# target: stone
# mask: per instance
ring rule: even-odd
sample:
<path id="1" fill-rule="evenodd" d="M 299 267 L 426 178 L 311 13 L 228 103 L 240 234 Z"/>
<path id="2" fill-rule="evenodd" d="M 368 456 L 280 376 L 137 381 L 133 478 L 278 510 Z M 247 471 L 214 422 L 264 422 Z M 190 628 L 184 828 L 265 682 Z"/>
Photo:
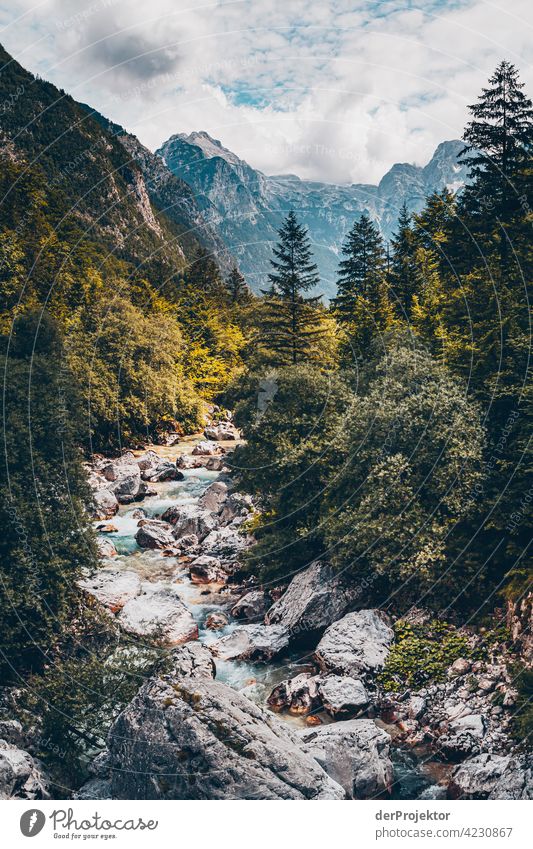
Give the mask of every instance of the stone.
<path id="1" fill-rule="evenodd" d="M 224 449 L 214 441 L 201 441 L 195 445 L 192 451 L 192 456 L 211 456 L 224 453 Z"/>
<path id="2" fill-rule="evenodd" d="M 222 613 L 211 613 L 206 617 L 205 624 L 205 628 L 212 630 L 220 630 L 224 628 L 230 623 L 226 615 Z"/>
<path id="3" fill-rule="evenodd" d="M 223 457 L 219 457 L 213 456 L 208 459 L 205 466 L 207 470 L 214 471 L 222 471 L 224 468 L 224 462 L 225 462 Z"/>
<path id="4" fill-rule="evenodd" d="M 102 488 L 96 491 L 93 496 L 94 507 L 91 512 L 94 519 L 105 520 L 112 518 L 117 512 L 119 508 L 119 503 L 114 493 L 108 489 Z"/>
<path id="5" fill-rule="evenodd" d="M 111 558 L 119 555 L 115 546 L 111 541 L 107 539 L 97 538 L 96 542 L 98 550 L 100 557 L 105 558 Z"/>
<path id="6" fill-rule="evenodd" d="M 163 514 L 163 519 L 174 525 L 174 537 L 179 540 L 182 537 L 194 534 L 201 543 L 217 526 L 216 517 L 209 511 L 203 510 L 195 505 L 184 505 L 177 507 L 172 507 Z"/>
<path id="7" fill-rule="evenodd" d="M 111 787 L 111 783 L 108 779 L 96 778 L 91 778 L 77 791 L 73 794 L 73 798 L 77 800 L 109 800 L 113 799 Z"/>
<path id="8" fill-rule="evenodd" d="M 452 774 L 448 789 L 448 798 L 457 799 L 533 799 L 533 767 L 531 755 L 514 756 L 484 753 L 467 760 L 455 768 Z"/>
<path id="9" fill-rule="evenodd" d="M 159 464 L 161 460 L 159 456 L 154 450 L 149 450 L 144 453 L 136 458 L 136 461 L 141 471 L 145 471 L 149 469 L 153 468 Z"/>
<path id="10" fill-rule="evenodd" d="M 49 798 L 49 780 L 43 770 L 41 764 L 26 751 L 10 744 L 6 740 L 0 739 L 0 799 L 5 800 L 11 799 L 40 800 Z"/>
<path id="11" fill-rule="evenodd" d="M 21 723 L 17 720 L 3 719 L 5 720 L 0 720 L 0 740 L 3 740 L 15 747 L 23 748 L 26 742 L 25 737 Z"/>
<path id="12" fill-rule="evenodd" d="M 157 465 L 142 472 L 142 477 L 143 481 L 151 482 L 180 481 L 186 479 L 183 473 L 174 463 L 167 461 L 160 461 Z"/>
<path id="13" fill-rule="evenodd" d="M 365 709 L 370 704 L 370 698 L 362 681 L 348 676 L 328 675 L 317 678 L 318 693 L 322 701 L 325 710 L 333 717 L 350 714 L 352 715 Z"/>
<path id="14" fill-rule="evenodd" d="M 198 500 L 198 506 L 201 508 L 209 511 L 218 513 L 228 496 L 228 488 L 227 484 L 221 481 L 215 481 L 207 488 L 202 496 Z"/>
<path id="15" fill-rule="evenodd" d="M 189 454 L 182 454 L 177 458 L 176 463 L 177 468 L 182 469 L 188 470 L 202 467 L 202 462 L 196 457 Z"/>
<path id="16" fill-rule="evenodd" d="M 298 737 L 288 726 L 232 688 L 214 679 L 168 676 L 149 680 L 114 723 L 108 735 L 108 747 L 110 755 L 112 795 L 118 799 L 214 800 L 343 799 L 344 791 L 325 772 L 313 757 L 303 751 Z"/>
<path id="17" fill-rule="evenodd" d="M 222 560 L 227 560 L 236 559 L 241 552 L 250 545 L 250 539 L 240 534 L 238 530 L 230 526 L 226 526 L 212 531 L 203 539 L 203 551 L 211 556 L 219 557 Z"/>
<path id="18" fill-rule="evenodd" d="M 116 613 L 123 608 L 128 601 L 141 593 L 141 580 L 134 571 L 102 568 L 91 577 L 78 581 L 78 586 L 83 590 L 91 595 L 112 612 Z"/>
<path id="19" fill-rule="evenodd" d="M 470 670 L 472 666 L 471 662 L 469 660 L 462 658 L 457 658 L 448 669 L 448 677 L 456 677 L 461 676 L 467 674 Z"/>
<path id="20" fill-rule="evenodd" d="M 219 513 L 219 517 L 221 524 L 228 524 L 238 519 L 246 519 L 253 510 L 252 497 L 238 493 L 231 493 L 224 502 Z"/>
<path id="21" fill-rule="evenodd" d="M 304 729 L 300 734 L 306 752 L 315 758 L 332 779 L 343 787 L 348 799 L 372 799 L 389 793 L 393 782 L 393 767 L 390 758 L 390 736 L 368 719 L 355 719 L 328 724 L 312 729 Z"/>
<path id="22" fill-rule="evenodd" d="M 407 713 L 410 719 L 418 720 L 422 715 L 426 708 L 426 702 L 424 698 L 420 696 L 412 696 L 409 700 L 407 704 Z"/>
<path id="23" fill-rule="evenodd" d="M 182 677 L 197 677 L 214 678 L 216 673 L 216 667 L 211 653 L 207 647 L 199 642 L 189 642 L 171 651 L 170 658 L 172 665 L 172 675 Z"/>
<path id="24" fill-rule="evenodd" d="M 275 602 L 267 612 L 265 620 L 267 624 L 281 624 L 288 630 L 293 639 L 322 631 L 342 616 L 356 598 L 356 590 L 333 572 L 329 566 L 317 560 L 295 576 L 279 600 Z"/>
<path id="25" fill-rule="evenodd" d="M 446 733 L 440 737 L 438 742 L 440 750 L 448 759 L 453 760 L 472 754 L 477 754 L 480 749 L 480 742 L 485 735 L 486 725 L 484 717 L 478 714 L 470 714 L 460 717 L 450 722 Z"/>
<path id="26" fill-rule="evenodd" d="M 153 519 L 146 519 L 139 522 L 140 527 L 135 535 L 136 542 L 141 548 L 158 549 L 163 549 L 170 548 L 175 545 L 175 539 L 172 530 L 171 525 L 165 522 Z"/>
<path id="27" fill-rule="evenodd" d="M 241 597 L 231 609 L 231 615 L 238 619 L 245 619 L 251 621 L 253 620 L 258 622 L 262 620 L 266 610 L 267 602 L 266 593 L 262 590 L 252 590 Z"/>
<path id="28" fill-rule="evenodd" d="M 204 435 L 207 440 L 224 441 L 234 441 L 238 439 L 239 435 L 235 428 L 229 424 L 225 423 L 214 426 L 209 426 L 204 429 Z"/>
<path id="29" fill-rule="evenodd" d="M 210 645 L 212 652 L 223 660 L 268 660 L 283 651 L 288 645 L 288 634 L 282 626 L 251 625 L 245 625 L 237 628 L 230 634 Z"/>
<path id="30" fill-rule="evenodd" d="M 121 627 L 126 631 L 141 637 L 147 637 L 158 643 L 166 645 L 174 645 L 197 639 L 198 635 L 198 627 L 192 615 L 180 599 L 177 589 L 173 586 L 161 583 L 155 583 L 143 582 L 140 594 L 126 603 L 118 617 Z"/>
<path id="31" fill-rule="evenodd" d="M 281 682 L 272 690 L 267 702 L 272 709 L 279 711 L 286 709 L 293 715 L 306 715 L 319 705 L 317 678 L 309 673 L 302 673 L 292 678 Z"/>
<path id="32" fill-rule="evenodd" d="M 127 453 L 117 460 L 109 463 L 104 467 L 103 472 L 104 476 L 108 482 L 107 489 L 111 490 L 115 495 L 119 503 L 129 503 L 136 497 L 139 492 L 141 480 L 141 473 L 139 467 L 132 453 Z"/>
<path id="33" fill-rule="evenodd" d="M 198 584 L 204 584 L 222 582 L 226 580 L 227 576 L 221 567 L 221 563 L 218 558 L 205 555 L 201 555 L 193 560 L 189 566 L 191 581 Z"/>
<path id="34" fill-rule="evenodd" d="M 326 630 L 315 651 L 315 656 L 321 670 L 358 678 L 365 675 L 372 676 L 382 668 L 387 658 L 394 635 L 388 616 L 379 610 L 364 610 L 356 612 L 349 613 Z"/>

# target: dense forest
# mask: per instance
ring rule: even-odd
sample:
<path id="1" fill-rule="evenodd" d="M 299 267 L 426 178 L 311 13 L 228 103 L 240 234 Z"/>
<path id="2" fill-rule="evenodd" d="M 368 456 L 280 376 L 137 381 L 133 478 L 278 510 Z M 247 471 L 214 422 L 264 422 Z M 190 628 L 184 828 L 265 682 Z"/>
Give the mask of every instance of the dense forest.
<path id="1" fill-rule="evenodd" d="M 83 507 L 90 500 L 84 463 L 95 451 L 118 455 L 123 448 L 163 441 L 167 431 L 185 434 L 200 430 L 208 403 L 230 407 L 245 440 L 235 451 L 235 480 L 260 506 L 250 525 L 256 542 L 242 557 L 241 576 L 256 586 L 284 586 L 293 574 L 320 558 L 361 588 L 360 604 L 401 614 L 418 605 L 457 625 L 466 620 L 492 630 L 494 610 L 523 599 L 530 589 L 531 495 L 531 162 L 533 110 L 514 66 L 502 60 L 470 112 L 461 159 L 470 165 L 471 181 L 457 196 L 446 190 L 428 198 L 420 214 L 399 209 L 396 235 L 387 246 L 369 215 L 354 221 L 343 248 L 335 298 L 327 305 L 310 293 L 319 283 L 311 244 L 295 210 L 288 214 L 273 255 L 269 289 L 253 296 L 237 266 L 222 271 L 199 234 L 150 199 L 141 170 L 117 136 L 71 97 L 30 74 L 2 52 L 0 135 L 0 268 L 2 352 L 3 455 L 0 488 L 1 541 L 0 664 L 4 684 L 30 684 L 21 715 L 42 714 L 45 734 L 69 753 L 70 780 L 79 768 L 77 749 L 80 739 L 93 744 L 104 734 L 95 717 L 106 702 L 126 703 L 160 658 L 148 650 L 142 662 L 116 661 L 117 635 L 95 608 L 85 605 L 74 580 L 99 560 L 92 525 Z M 266 380 L 271 390 L 266 404 L 259 409 L 257 397 Z"/>

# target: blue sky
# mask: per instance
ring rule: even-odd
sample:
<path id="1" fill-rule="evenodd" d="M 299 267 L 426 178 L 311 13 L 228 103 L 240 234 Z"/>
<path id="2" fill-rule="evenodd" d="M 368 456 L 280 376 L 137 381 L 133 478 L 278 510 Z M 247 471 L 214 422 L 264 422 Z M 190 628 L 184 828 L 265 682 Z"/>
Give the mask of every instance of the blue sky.
<path id="1" fill-rule="evenodd" d="M 0 41 L 24 65 L 92 105 L 139 136 L 152 150 L 173 133 L 205 130 L 243 158 L 267 173 L 293 172 L 303 177 L 340 182 L 376 182 L 395 161 L 425 163 L 440 140 L 460 137 L 467 115 L 467 104 L 473 101 L 499 59 L 506 58 L 518 64 L 530 93 L 533 89 L 532 52 L 532 4 L 527 0 L 459 0 L 445 3 L 441 0 L 361 2 L 357 0 L 237 0 L 209 3 L 202 0 L 153 0 L 148 4 L 123 0 L 12 0 L 0 5 Z"/>

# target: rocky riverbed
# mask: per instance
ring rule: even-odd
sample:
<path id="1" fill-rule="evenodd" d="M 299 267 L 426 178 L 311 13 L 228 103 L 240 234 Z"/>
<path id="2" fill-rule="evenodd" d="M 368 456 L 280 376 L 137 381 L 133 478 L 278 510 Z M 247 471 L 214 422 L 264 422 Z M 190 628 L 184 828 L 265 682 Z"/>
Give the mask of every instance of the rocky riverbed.
<path id="1" fill-rule="evenodd" d="M 109 729 L 106 749 L 94 760 L 91 780 L 78 791 L 78 798 L 315 799 L 422 798 L 532 798 L 533 767 L 527 753 L 518 751 L 507 731 L 514 694 L 504 664 L 458 660 L 450 668 L 445 682 L 402 693 L 384 693 L 377 680 L 395 639 L 391 618 L 379 610 L 358 610 L 356 589 L 319 561 L 295 576 L 283 592 L 238 582 L 238 557 L 254 540 L 245 530 L 256 509 L 250 498 L 234 491 L 231 475 L 231 450 L 239 436 L 228 421 L 176 446 L 124 453 L 119 459 L 95 458 L 89 469 L 94 495 L 94 517 L 102 559 L 100 570 L 81 579 L 80 588 L 106 611 L 128 639 L 130 650 L 156 644 L 165 652 L 168 672 L 146 682 Z M 4 797 L 42 798 L 48 794 L 43 767 L 25 750 L 22 730 L 13 722 L 0 731 L 0 788 Z"/>

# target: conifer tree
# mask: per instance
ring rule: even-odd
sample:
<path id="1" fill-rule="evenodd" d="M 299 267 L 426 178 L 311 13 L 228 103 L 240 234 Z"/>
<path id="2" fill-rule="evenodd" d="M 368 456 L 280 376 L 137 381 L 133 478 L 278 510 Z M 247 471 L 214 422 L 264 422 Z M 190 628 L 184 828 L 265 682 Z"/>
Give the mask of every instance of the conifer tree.
<path id="1" fill-rule="evenodd" d="M 489 82 L 489 87 L 483 89 L 477 103 L 469 106 L 473 118 L 466 128 L 463 136 L 466 146 L 460 155 L 470 166 L 473 184 L 467 191 L 466 197 L 470 202 L 469 206 L 478 206 L 485 215 L 491 211 L 504 223 L 518 204 L 518 192 L 513 182 L 529 161 L 533 144 L 533 113 L 532 102 L 522 91 L 524 84 L 519 81 L 517 69 L 505 59 L 499 64 Z"/>
<path id="2" fill-rule="evenodd" d="M 316 265 L 313 261 L 311 248 L 306 228 L 298 222 L 292 210 L 278 232 L 280 239 L 273 251 L 275 257 L 270 261 L 274 271 L 269 274 L 270 288 L 262 293 L 265 297 L 262 307 L 259 344 L 271 362 L 277 365 L 297 364 L 316 357 L 320 339 L 325 333 L 319 304 L 320 296 L 308 296 L 304 294 L 319 285 L 319 278 Z"/>
<path id="3" fill-rule="evenodd" d="M 400 318 L 408 320 L 411 318 L 413 299 L 419 288 L 419 278 L 416 257 L 416 241 L 412 225 L 412 219 L 405 202 L 401 208 L 398 220 L 398 230 L 391 240 L 392 248 L 392 255 L 390 269 L 390 285 L 392 301 L 396 311 Z"/>
<path id="4" fill-rule="evenodd" d="M 362 214 L 349 233 L 342 250 L 344 258 L 339 264 L 337 295 L 331 304 L 340 322 L 352 322 L 359 298 L 363 298 L 375 307 L 379 306 L 384 294 L 386 271 L 386 256 L 383 241 L 377 228 L 367 214 Z"/>
<path id="5" fill-rule="evenodd" d="M 231 305 L 242 304 L 250 299 L 250 291 L 247 285 L 244 277 L 236 265 L 234 265 L 226 281 L 226 285 L 229 301 Z"/>

